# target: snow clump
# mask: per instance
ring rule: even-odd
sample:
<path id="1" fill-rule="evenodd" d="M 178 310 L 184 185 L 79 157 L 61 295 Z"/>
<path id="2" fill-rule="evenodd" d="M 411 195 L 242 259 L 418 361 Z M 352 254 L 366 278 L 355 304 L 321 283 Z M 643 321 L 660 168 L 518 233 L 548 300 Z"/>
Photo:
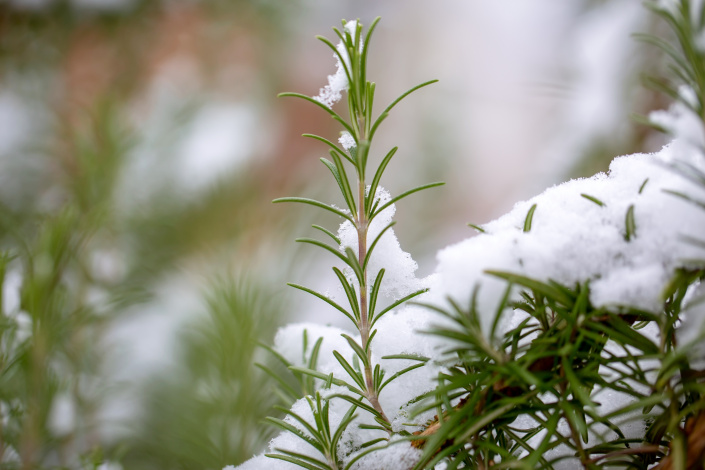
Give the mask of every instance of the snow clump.
<path id="1" fill-rule="evenodd" d="M 683 193 L 700 200 L 705 196 L 703 189 L 667 167 L 668 162 L 687 159 L 704 171 L 703 160 L 687 152 L 677 142 L 652 155 L 638 154 L 615 158 L 608 174 L 600 173 L 590 178 L 573 180 L 546 190 L 543 194 L 518 204 L 507 214 L 483 226 L 484 233 L 441 250 L 438 255 L 437 277 L 431 287 L 430 301 L 445 306 L 447 296 L 466 307 L 476 286 L 480 286 L 478 304 L 485 332 L 490 324 L 507 282 L 485 273 L 490 270 L 520 274 L 542 281 L 552 280 L 568 286 L 590 281 L 591 301 L 595 307 L 615 307 L 627 305 L 658 313 L 663 305 L 662 293 L 675 270 L 701 254 L 697 247 L 684 241 L 684 237 L 698 237 L 705 225 L 705 211 L 672 193 Z M 523 228 L 529 209 L 536 204 L 531 231 L 525 232 Z M 634 234 L 626 231 L 630 211 L 635 225 Z"/>
<path id="2" fill-rule="evenodd" d="M 356 143 L 353 137 L 349 132 L 345 131 L 343 131 L 338 141 L 343 147 L 346 151 L 350 150 L 352 148 L 356 147 Z"/>
<path id="3" fill-rule="evenodd" d="M 384 232 L 379 240 L 373 248 L 367 270 L 371 285 L 375 281 L 380 270 L 385 269 L 380 291 L 381 295 L 394 300 L 399 299 L 426 287 L 430 279 L 417 279 L 415 275 L 418 266 L 409 253 L 403 251 L 393 229 L 389 228 Z M 395 205 L 391 204 L 372 220 L 368 229 L 367 238 L 367 249 L 369 250 L 382 231 L 391 223 L 396 211 Z M 356 228 L 349 220 L 340 225 L 337 236 L 341 240 L 340 251 L 344 253 L 347 247 L 358 253 L 358 234 Z M 391 200 L 391 194 L 383 188 L 378 187 L 374 198 L 381 208 Z M 349 272 L 351 282 L 353 273 Z"/>
<path id="4" fill-rule="evenodd" d="M 342 98 L 342 92 L 349 88 L 349 81 L 345 69 L 350 70 L 350 59 L 345 45 L 341 40 L 336 47 L 339 54 L 334 54 L 336 61 L 336 74 L 328 76 L 328 84 L 319 90 L 319 94 L 313 98 L 313 99 L 330 108 Z M 354 40 L 358 25 L 356 20 L 345 22 L 344 31 L 350 34 Z M 344 62 L 341 62 L 341 56 Z"/>

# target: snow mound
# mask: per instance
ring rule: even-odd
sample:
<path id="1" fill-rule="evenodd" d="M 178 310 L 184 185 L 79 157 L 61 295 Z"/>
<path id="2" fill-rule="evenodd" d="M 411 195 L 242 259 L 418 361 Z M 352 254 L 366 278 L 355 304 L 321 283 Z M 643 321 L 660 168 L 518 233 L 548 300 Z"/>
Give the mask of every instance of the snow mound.
<path id="1" fill-rule="evenodd" d="M 475 286 L 480 286 L 478 304 L 484 327 L 488 328 L 493 319 L 497 304 L 506 286 L 505 281 L 487 274 L 488 270 L 516 273 L 544 281 L 553 280 L 566 285 L 590 281 L 591 301 L 595 307 L 612 307 L 627 305 L 657 312 L 662 308 L 662 294 L 675 269 L 688 264 L 687 260 L 699 257 L 701 253 L 697 247 L 684 241 L 684 237 L 698 237 L 705 226 L 705 211 L 673 193 L 681 193 L 697 199 L 703 199 L 703 189 L 667 167 L 667 163 L 674 160 L 673 147 L 668 145 L 656 154 L 638 154 L 616 158 L 607 174 L 600 173 L 590 178 L 573 180 L 551 188 L 530 200 L 518 203 L 509 213 L 483 226 L 484 233 L 441 250 L 438 255 L 437 277 L 431 289 L 429 300 L 439 305 L 446 305 L 448 296 L 463 306 L 468 306 Z M 523 230 L 528 213 L 536 205 L 530 231 Z M 634 224 L 633 230 L 628 230 L 630 217 Z"/>

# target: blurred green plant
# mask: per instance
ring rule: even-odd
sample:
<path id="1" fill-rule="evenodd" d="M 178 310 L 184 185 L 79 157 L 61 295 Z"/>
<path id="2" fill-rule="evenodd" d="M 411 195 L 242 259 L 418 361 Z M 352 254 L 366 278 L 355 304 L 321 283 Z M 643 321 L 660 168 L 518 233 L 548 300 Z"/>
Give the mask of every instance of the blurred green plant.
<path id="1" fill-rule="evenodd" d="M 122 462 L 127 469 L 190 469 L 195 468 L 220 469 L 227 465 L 240 463 L 263 447 L 270 435 L 269 428 L 262 426 L 262 418 L 270 413 L 276 401 L 276 395 L 262 392 L 270 388 L 269 377 L 254 368 L 254 362 L 263 360 L 257 353 L 257 340 L 272 336 L 283 306 L 261 286 L 256 285 L 250 278 L 240 283 L 226 277 L 211 283 L 211 290 L 205 295 L 206 315 L 197 315 L 185 325 L 180 336 L 181 351 L 175 365 L 167 374 L 159 374 L 143 386 L 147 413 L 136 423 Z"/>
<path id="2" fill-rule="evenodd" d="M 150 27 L 167 9 L 145 0 L 126 12 L 90 13 L 57 1 L 45 9 L 27 10 L 8 4 L 0 5 L 0 70 L 5 86 L 2 93 L 41 110 L 42 125 L 32 127 L 31 143 L 0 156 L 4 186 L 0 206 L 0 469 L 39 469 L 188 468 L 221 468 L 226 463 L 239 462 L 261 448 L 268 432 L 258 423 L 270 410 L 269 398 L 251 392 L 266 387 L 264 374 L 252 368 L 255 341 L 269 338 L 279 321 L 279 306 L 250 273 L 242 285 L 225 279 L 212 281 L 206 300 L 209 310 L 203 326 L 191 322 L 189 332 L 182 335 L 177 378 L 162 370 L 153 374 L 157 390 L 146 386 L 125 390 L 106 368 L 107 338 L 118 321 L 136 321 L 153 304 L 163 281 L 187 269 L 223 271 L 230 257 L 238 260 L 237 271 L 258 254 L 263 233 L 278 233 L 273 227 L 292 223 L 286 217 L 275 220 L 263 216 L 257 201 L 268 201 L 263 165 L 246 165 L 194 197 L 176 202 L 171 192 L 127 208 L 119 204 L 127 168 L 133 164 L 134 150 L 145 136 L 134 124 L 133 107 L 150 73 L 138 43 L 154 32 Z M 119 70 L 130 70 L 108 78 L 110 86 L 75 104 L 70 74 L 62 75 L 73 63 L 76 45 L 105 46 L 120 53 Z M 245 11 L 272 36 L 284 34 L 283 17 L 268 16 L 266 2 L 243 1 L 226 5 L 216 1 L 201 7 L 221 24 Z M 117 393 L 132 393 L 130 399 L 143 405 L 144 413 L 128 422 L 129 433 L 106 437 L 104 409 Z M 152 441 L 142 431 L 147 429 L 160 430 Z M 274 61 L 278 55 L 268 51 L 261 60 Z M 178 122 L 168 122 L 178 132 Z M 7 188 L 18 186 L 17 195 Z M 191 433 L 176 432 L 192 427 Z"/>

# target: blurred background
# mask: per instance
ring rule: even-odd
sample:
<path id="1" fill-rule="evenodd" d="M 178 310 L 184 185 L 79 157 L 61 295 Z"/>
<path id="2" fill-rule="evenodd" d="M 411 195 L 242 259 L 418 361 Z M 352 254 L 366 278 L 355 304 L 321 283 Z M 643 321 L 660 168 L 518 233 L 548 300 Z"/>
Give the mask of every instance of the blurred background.
<path id="1" fill-rule="evenodd" d="M 330 36 L 343 17 L 367 24 L 382 15 L 371 49 L 370 70 L 380 108 L 417 83 L 435 78 L 441 81 L 404 101 L 383 125 L 373 150 L 376 162 L 394 145 L 401 147 L 382 184 L 394 194 L 427 182 L 443 180 L 447 185 L 408 200 L 398 208 L 396 232 L 404 249 L 419 263 L 419 276 L 433 272 L 436 250 L 474 234 L 465 224 L 487 222 L 550 185 L 604 170 L 615 155 L 658 149 L 664 142 L 628 118 L 667 105 L 640 84 L 640 73 L 658 71 L 664 58 L 629 36 L 635 32 L 659 32 L 660 26 L 637 0 L 490 0 L 424 2 L 420 0 L 1 0 L 0 5 L 0 385 L 0 469 L 217 469 L 242 462 L 265 447 L 270 431 L 260 423 L 277 399 L 268 378 L 253 363 L 267 360 L 256 340 L 269 344 L 278 326 L 295 320 L 345 325 L 337 315 L 284 284 L 293 281 L 325 291 L 334 281 L 326 255 L 294 244 L 294 237 L 311 235 L 311 222 L 337 229 L 337 222 L 305 208 L 270 204 L 276 196 L 306 196 L 343 204 L 319 158 L 327 154 L 323 145 L 299 136 L 308 131 L 336 140 L 340 130 L 327 115 L 305 101 L 275 98 L 278 92 L 295 91 L 314 96 L 335 70 L 333 54 L 313 36 Z"/>

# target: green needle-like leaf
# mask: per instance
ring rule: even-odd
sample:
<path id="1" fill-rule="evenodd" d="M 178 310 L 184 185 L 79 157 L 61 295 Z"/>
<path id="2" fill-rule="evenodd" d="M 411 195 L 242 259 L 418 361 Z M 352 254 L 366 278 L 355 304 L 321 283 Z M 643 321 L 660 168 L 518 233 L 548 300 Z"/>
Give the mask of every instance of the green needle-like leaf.
<path id="1" fill-rule="evenodd" d="M 310 294 L 322 300 L 330 305 L 334 308 L 342 313 L 353 322 L 353 324 L 357 325 L 357 322 L 353 315 L 331 299 L 322 294 L 304 286 L 292 283 L 286 284 L 295 288 Z"/>
<path id="2" fill-rule="evenodd" d="M 270 417 L 266 417 L 265 420 L 266 422 L 279 428 L 286 431 L 290 432 L 303 440 L 312 446 L 317 450 L 322 453 L 324 452 L 323 448 L 319 442 L 314 438 L 306 434 L 302 431 L 296 427 L 289 423 L 283 420 L 276 418 Z M 314 429 L 314 433 L 316 432 Z"/>
<path id="3" fill-rule="evenodd" d="M 391 103 L 381 114 L 374 123 L 371 128 L 369 135 L 369 140 L 371 140 L 375 134 L 377 129 L 390 112 L 396 105 L 410 94 L 422 88 L 437 82 L 439 81 L 435 79 L 420 84 L 410 89 L 404 93 Z"/>
<path id="4" fill-rule="evenodd" d="M 368 319 L 371 323 L 371 325 L 374 325 L 375 312 L 377 300 L 382 281 L 385 273 L 386 272 L 384 268 L 381 268 L 376 277 L 370 293 L 369 305 L 368 312 Z"/>
<path id="5" fill-rule="evenodd" d="M 268 453 L 270 454 L 265 454 L 266 457 L 276 459 L 282 460 L 287 462 L 292 463 L 308 470 L 333 470 L 326 466 L 319 466 L 312 464 L 308 462 L 282 453 L 278 454 Z M 274 449 L 277 451 L 282 452 L 282 449 Z"/>
<path id="6" fill-rule="evenodd" d="M 352 310 L 356 320 L 356 324 L 359 329 L 359 324 L 361 315 L 359 306 L 355 291 L 352 285 L 350 284 L 345 276 L 338 268 L 334 267 L 333 270 L 342 286 L 347 297 Z"/>
<path id="7" fill-rule="evenodd" d="M 636 226 L 634 212 L 634 206 L 635 205 L 631 204 L 628 209 L 625 218 L 625 240 L 629 241 L 636 236 Z"/>
<path id="8" fill-rule="evenodd" d="M 600 200 L 594 197 L 587 194 L 582 193 L 581 196 L 586 199 L 602 207 L 606 205 Z"/>
<path id="9" fill-rule="evenodd" d="M 353 215 L 353 219 L 357 217 L 357 210 L 355 200 L 347 174 L 342 161 L 339 156 L 335 151 L 331 151 L 330 153 L 338 173 L 340 176 L 340 181 L 339 186 L 343 194 L 346 201 L 351 208 L 350 210 Z"/>
<path id="10" fill-rule="evenodd" d="M 332 437 L 331 442 L 332 447 L 336 450 L 339 441 L 344 431 L 355 418 L 356 416 L 354 413 L 357 408 L 358 408 L 356 404 L 353 404 L 349 409 L 346 414 L 341 421 L 336 431 Z"/>
<path id="11" fill-rule="evenodd" d="M 362 348 L 362 347 L 355 342 L 351 337 L 345 334 L 340 335 L 345 339 L 356 354 L 365 366 L 369 366 L 369 363 L 366 352 Z"/>
<path id="12" fill-rule="evenodd" d="M 350 215 L 339 209 L 318 201 L 311 199 L 307 198 L 295 197 L 286 197 L 284 198 L 278 198 L 272 201 L 274 203 L 290 202 L 301 203 L 310 205 L 324 209 L 348 220 L 354 224 L 354 219 Z"/>
<path id="13" fill-rule="evenodd" d="M 305 243 L 320 247 L 337 257 L 347 265 L 353 268 L 348 258 L 341 253 L 336 249 L 318 240 L 313 239 L 309 238 L 298 238 L 294 240 L 299 243 Z"/>
<path id="14" fill-rule="evenodd" d="M 327 229 L 321 226 L 314 224 L 311 227 L 322 232 L 329 236 L 337 245 L 341 245 L 341 240 L 333 233 Z"/>
<path id="15" fill-rule="evenodd" d="M 498 271 L 488 270 L 484 273 L 504 279 L 509 282 L 523 286 L 542 293 L 547 297 L 553 299 L 557 302 L 567 307 L 572 308 L 573 302 L 574 300 L 559 289 L 548 284 L 521 275 Z"/>
<path id="16" fill-rule="evenodd" d="M 339 352 L 333 351 L 334 356 L 345 370 L 348 374 L 356 383 L 363 391 L 366 387 L 364 379 L 360 375 L 343 357 Z"/>
<path id="17" fill-rule="evenodd" d="M 376 171 L 369 189 L 365 202 L 365 207 L 368 218 L 372 213 L 372 204 L 375 199 L 380 180 L 387 166 L 399 148 L 394 146 L 385 156 L 378 167 Z"/>
<path id="18" fill-rule="evenodd" d="M 355 165 L 355 162 L 339 147 L 335 144 L 329 140 L 323 137 L 317 135 L 311 134 L 302 134 L 303 137 L 311 138 L 319 141 L 324 143 L 330 147 L 334 151 L 339 155 L 341 155 L 352 164 Z"/>
<path id="19" fill-rule="evenodd" d="M 308 96 L 298 93 L 287 92 L 283 93 L 279 93 L 278 97 L 294 97 L 298 98 L 303 99 L 312 103 L 324 110 L 343 126 L 346 130 L 352 134 L 354 134 L 354 131 L 346 121 L 331 109 L 324 104 Z"/>
<path id="20" fill-rule="evenodd" d="M 534 214 L 537 207 L 537 204 L 533 204 L 529 210 L 525 219 L 523 230 L 525 232 L 529 232 L 531 229 Z"/>
<path id="21" fill-rule="evenodd" d="M 408 367 L 396 373 L 391 376 L 383 383 L 381 385 L 378 390 L 379 394 L 386 386 L 397 378 L 403 375 L 416 369 L 424 366 L 425 362 L 423 363 L 418 363 Z"/>
<path id="22" fill-rule="evenodd" d="M 400 200 L 410 195 L 423 190 L 444 185 L 444 182 L 437 182 L 420 186 L 413 189 L 407 191 L 395 197 L 375 210 L 373 212 L 369 220 L 371 221 L 388 207 Z"/>
<path id="23" fill-rule="evenodd" d="M 344 180 L 344 172 L 342 176 L 336 165 L 332 162 L 324 158 L 319 159 L 332 173 L 343 195 L 349 210 L 354 218 L 356 215 L 356 206 L 353 198 L 346 177 Z M 331 151 L 332 156 L 336 154 Z"/>
<path id="24" fill-rule="evenodd" d="M 394 302 L 375 315 L 371 323 L 371 327 L 384 315 L 398 306 L 408 301 L 413 298 L 418 296 L 429 291 L 426 287 L 410 294 Z M 372 308 L 370 311 L 372 312 Z"/>
<path id="25" fill-rule="evenodd" d="M 330 379 L 329 375 L 324 374 L 320 372 L 306 368 L 294 366 L 288 368 L 293 372 L 311 376 L 319 379 L 325 382 L 329 381 Z M 364 393 L 359 390 L 359 389 L 343 380 L 333 378 L 332 383 L 339 386 L 343 386 L 347 387 L 351 391 L 359 395 L 364 396 Z"/>

